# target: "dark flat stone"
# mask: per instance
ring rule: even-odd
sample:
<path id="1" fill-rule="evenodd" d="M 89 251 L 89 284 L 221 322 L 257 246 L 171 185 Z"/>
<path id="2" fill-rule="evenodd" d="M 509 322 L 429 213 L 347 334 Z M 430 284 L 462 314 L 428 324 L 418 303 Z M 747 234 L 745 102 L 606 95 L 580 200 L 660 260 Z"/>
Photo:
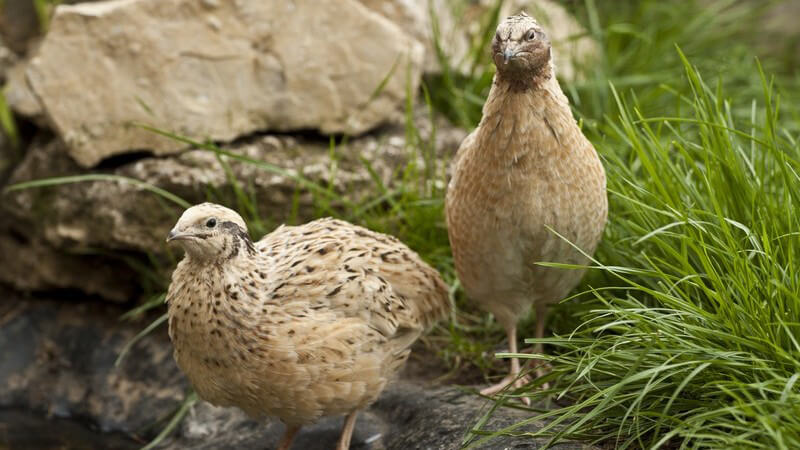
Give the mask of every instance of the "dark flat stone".
<path id="1" fill-rule="evenodd" d="M 170 417 L 182 400 L 187 383 L 172 359 L 172 348 L 163 328 L 139 342 L 118 369 L 112 366 L 123 345 L 153 318 L 135 323 L 118 321 L 122 308 L 99 302 L 39 301 L 11 298 L 7 296 L 0 304 L 0 407 L 5 411 L 23 411 L 15 425 L 13 413 L 0 414 L 0 448 L 13 448 L 7 435 L 4 442 L 3 427 L 33 430 L 48 429 L 55 434 L 42 441 L 42 448 L 93 448 L 89 445 L 47 447 L 47 442 L 63 442 L 58 433 L 78 436 L 84 442 L 90 442 L 92 432 L 97 438 L 97 448 L 128 448 L 145 443 L 157 433 L 156 422 Z M 452 386 L 425 386 L 424 382 L 401 380 L 389 386 L 372 407 L 359 415 L 352 442 L 352 449 L 374 450 L 391 449 L 458 449 L 492 404 L 469 389 Z M 274 449 L 285 427 L 276 419 L 256 421 L 234 408 L 218 408 L 200 400 L 190 411 L 176 433 L 164 442 L 163 447 L 173 449 Z M 343 421 L 343 417 L 329 417 L 302 429 L 292 448 L 314 450 L 332 448 L 338 438 Z M 500 408 L 482 428 L 490 430 L 502 428 L 530 417 L 530 412 L 512 408 Z M 498 438 L 479 448 L 498 448 L 534 449 L 542 447 L 545 441 L 526 438 Z M 580 444 L 563 444 L 554 448 L 567 449 L 591 448 Z M 538 425 L 534 423 L 519 431 L 533 431 Z M 56 422 L 45 421 L 47 417 L 63 419 Z"/>

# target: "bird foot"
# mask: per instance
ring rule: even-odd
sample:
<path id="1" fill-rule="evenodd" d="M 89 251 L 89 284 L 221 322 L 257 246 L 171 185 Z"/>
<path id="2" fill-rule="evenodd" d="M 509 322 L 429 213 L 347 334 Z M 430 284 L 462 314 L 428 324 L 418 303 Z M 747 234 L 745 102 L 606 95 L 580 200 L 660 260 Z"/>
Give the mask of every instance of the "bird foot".
<path id="1" fill-rule="evenodd" d="M 479 392 L 485 396 L 491 396 L 507 388 L 511 387 L 514 389 L 518 389 L 530 383 L 531 379 L 528 375 L 521 377 L 513 373 L 508 375 L 498 383 L 483 389 Z M 520 397 L 519 400 L 527 406 L 530 406 L 531 402 L 528 397 Z"/>

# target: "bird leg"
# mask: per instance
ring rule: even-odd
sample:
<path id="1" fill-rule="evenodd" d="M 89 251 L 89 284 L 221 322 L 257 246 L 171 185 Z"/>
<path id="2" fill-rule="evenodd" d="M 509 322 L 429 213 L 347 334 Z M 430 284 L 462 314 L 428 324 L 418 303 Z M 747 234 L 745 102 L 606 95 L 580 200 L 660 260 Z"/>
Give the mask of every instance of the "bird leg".
<path id="1" fill-rule="evenodd" d="M 512 357 L 510 364 L 510 373 L 498 383 L 483 389 L 480 393 L 486 396 L 490 396 L 500 391 L 513 384 L 513 388 L 520 388 L 530 381 L 528 377 L 519 377 L 520 371 L 520 366 L 518 358 Z M 517 353 L 516 330 L 516 325 L 513 325 L 507 329 L 507 333 L 509 344 L 509 353 Z M 530 405 L 530 401 L 526 396 L 521 399 L 526 405 Z"/>
<path id="2" fill-rule="evenodd" d="M 544 337 L 544 333 L 546 313 L 546 305 L 540 303 L 536 305 L 536 321 L 535 338 L 540 339 Z M 535 368 L 535 373 L 537 378 L 544 376 L 547 372 L 548 365 L 544 360 L 538 359 L 530 359 L 526 365 L 526 369 Z M 537 342 L 532 349 L 532 353 L 539 354 L 543 354 L 543 345 L 541 342 Z M 545 390 L 549 389 L 549 383 L 543 383 L 541 389 Z"/>
<path id="3" fill-rule="evenodd" d="M 546 313 L 546 305 L 542 303 L 538 303 L 536 306 L 536 321 L 535 338 L 540 339 L 544 337 L 544 333 Z M 547 365 L 545 361 L 537 358 L 536 360 L 532 360 L 537 378 L 544 376 L 546 372 L 545 368 Z M 540 342 L 536 342 L 534 349 L 534 353 L 539 354 L 543 354 L 543 344 Z M 541 389 L 545 390 L 549 389 L 549 383 L 544 383 L 541 387 Z"/>
<path id="4" fill-rule="evenodd" d="M 287 425 L 286 431 L 284 433 L 278 445 L 277 450 L 289 450 L 294 439 L 301 427 L 297 425 Z"/>
<path id="5" fill-rule="evenodd" d="M 356 421 L 358 411 L 353 411 L 346 417 L 339 440 L 337 444 L 336 450 L 349 450 L 350 444 Z"/>

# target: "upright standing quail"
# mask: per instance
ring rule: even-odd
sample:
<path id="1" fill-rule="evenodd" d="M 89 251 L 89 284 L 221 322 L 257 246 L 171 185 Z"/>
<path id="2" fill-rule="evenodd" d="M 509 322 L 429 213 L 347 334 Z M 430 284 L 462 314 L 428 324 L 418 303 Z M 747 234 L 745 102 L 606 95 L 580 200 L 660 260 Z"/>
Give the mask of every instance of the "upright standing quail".
<path id="1" fill-rule="evenodd" d="M 446 315 L 449 308 L 448 290 L 438 273 L 398 240 L 339 220 L 323 219 L 293 227 L 282 226 L 255 243 L 249 238 L 245 223 L 236 212 L 218 205 L 206 203 L 187 209 L 167 237 L 184 247 L 186 255 L 174 272 L 167 296 L 170 334 L 177 362 L 201 398 L 219 406 L 237 406 L 252 416 L 277 416 L 288 426 L 279 448 L 287 450 L 300 427 L 326 415 L 347 415 L 337 449 L 348 449 L 357 413 L 375 401 L 388 381 L 399 371 L 409 354 L 411 345 L 427 327 Z"/>
<path id="2" fill-rule="evenodd" d="M 588 254 L 592 254 L 600 241 L 607 217 L 606 181 L 603 167 L 593 146 L 583 135 L 571 113 L 568 102 L 554 75 L 550 44 L 542 29 L 534 19 L 523 13 L 508 18 L 499 24 L 492 45 L 493 58 L 497 71 L 478 126 L 460 146 L 446 197 L 446 212 L 449 236 L 458 275 L 467 295 L 483 309 L 492 313 L 507 332 L 510 350 L 517 353 L 516 324 L 535 305 L 537 338 L 543 337 L 546 306 L 563 298 L 579 283 L 584 271 L 542 267 L 537 262 L 584 264 L 589 260 L 569 244 L 573 244 Z M 519 362 L 513 358 L 508 377 L 481 392 L 486 395 L 494 394 L 515 380 L 516 388 L 522 385 Z M 548 228 L 564 237 L 568 242 L 551 232 Z"/>

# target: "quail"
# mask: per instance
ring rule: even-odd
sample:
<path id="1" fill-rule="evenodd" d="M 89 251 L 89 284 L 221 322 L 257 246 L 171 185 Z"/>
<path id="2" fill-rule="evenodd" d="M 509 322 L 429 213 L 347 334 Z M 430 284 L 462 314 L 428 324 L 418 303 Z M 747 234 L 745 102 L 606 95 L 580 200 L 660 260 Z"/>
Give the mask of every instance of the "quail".
<path id="1" fill-rule="evenodd" d="M 517 353 L 517 322 L 534 307 L 536 316 L 535 337 L 543 338 L 546 306 L 565 298 L 582 277 L 584 271 L 542 266 L 539 261 L 584 265 L 599 243 L 607 218 L 606 175 L 595 149 L 579 128 L 555 76 L 550 43 L 543 29 L 532 17 L 523 13 L 507 18 L 499 24 L 491 46 L 493 61 L 497 69 L 478 127 L 465 138 L 458 150 L 446 196 L 446 213 L 448 232 L 458 276 L 467 296 L 481 308 L 491 313 L 506 330 L 510 352 Z M 491 395 L 511 384 L 518 388 L 528 380 L 520 377 L 519 360 L 511 358 L 509 374 L 502 381 L 481 391 L 486 395 Z M 538 343 L 534 352 L 541 354 L 543 348 Z M 541 365 L 537 365 L 537 374 L 542 375 Z"/>
<path id="2" fill-rule="evenodd" d="M 173 344 L 175 359 L 200 397 L 218 406 L 237 406 L 253 417 L 278 416 L 287 426 L 278 448 L 287 450 L 301 427 L 324 416 L 347 415 L 337 449 L 348 449 L 358 412 L 373 403 L 406 361 L 412 345 L 425 329 L 448 314 L 449 306 L 448 290 L 438 273 L 399 240 L 337 219 L 321 219 L 299 226 L 281 226 L 256 243 L 250 238 L 244 221 L 235 211 L 208 202 L 186 209 L 166 239 L 179 244 L 185 251 L 185 256 L 175 269 L 167 295 L 170 338 Z"/>

